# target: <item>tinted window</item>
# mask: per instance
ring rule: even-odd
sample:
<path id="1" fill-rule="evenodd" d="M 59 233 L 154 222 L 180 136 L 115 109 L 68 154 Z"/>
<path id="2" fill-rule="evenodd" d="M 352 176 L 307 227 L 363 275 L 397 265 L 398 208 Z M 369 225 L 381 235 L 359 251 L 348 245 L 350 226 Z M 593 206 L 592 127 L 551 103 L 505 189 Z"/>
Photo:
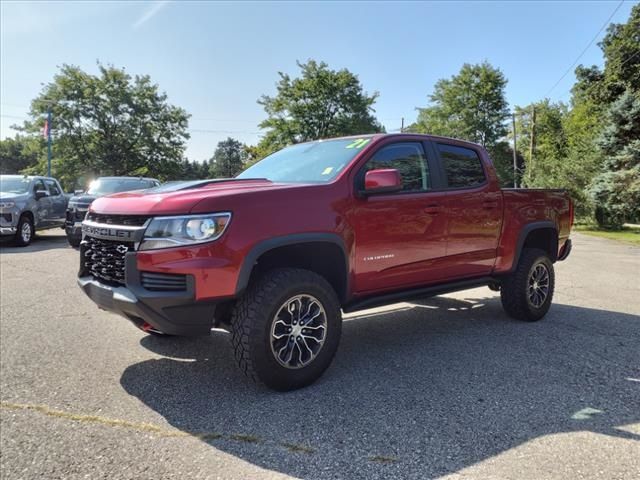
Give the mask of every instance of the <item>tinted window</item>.
<path id="1" fill-rule="evenodd" d="M 421 144 L 408 142 L 389 145 L 384 147 L 374 154 L 373 158 L 370 159 L 365 166 L 365 171 L 380 169 L 396 169 L 400 174 L 403 185 L 402 191 L 407 192 L 424 191 L 430 189 L 430 181 L 427 161 Z"/>
<path id="2" fill-rule="evenodd" d="M 41 180 L 36 180 L 34 183 L 34 191 L 39 191 L 41 190 L 46 191 L 46 188 L 43 181 Z"/>
<path id="3" fill-rule="evenodd" d="M 445 144 L 437 144 L 443 164 L 448 186 L 452 188 L 469 187 L 475 186 L 481 184 L 485 181 L 485 177 L 481 162 L 476 152 L 471 149 Z"/>
<path id="4" fill-rule="evenodd" d="M 57 196 L 61 194 L 61 193 L 57 186 L 56 182 L 55 182 L 51 180 L 46 180 L 45 182 L 49 190 L 51 196 Z"/>

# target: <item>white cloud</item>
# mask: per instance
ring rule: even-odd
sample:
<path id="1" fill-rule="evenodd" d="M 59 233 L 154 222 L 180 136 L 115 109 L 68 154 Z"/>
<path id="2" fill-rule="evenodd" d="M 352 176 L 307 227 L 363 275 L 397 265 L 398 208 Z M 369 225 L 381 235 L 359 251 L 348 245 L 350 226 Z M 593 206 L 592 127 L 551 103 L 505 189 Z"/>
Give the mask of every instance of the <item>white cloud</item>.
<path id="1" fill-rule="evenodd" d="M 157 1 L 150 5 L 150 6 L 136 22 L 132 26 L 133 29 L 137 29 L 140 27 L 153 17 L 170 2 L 167 0 L 160 0 L 162 1 Z"/>

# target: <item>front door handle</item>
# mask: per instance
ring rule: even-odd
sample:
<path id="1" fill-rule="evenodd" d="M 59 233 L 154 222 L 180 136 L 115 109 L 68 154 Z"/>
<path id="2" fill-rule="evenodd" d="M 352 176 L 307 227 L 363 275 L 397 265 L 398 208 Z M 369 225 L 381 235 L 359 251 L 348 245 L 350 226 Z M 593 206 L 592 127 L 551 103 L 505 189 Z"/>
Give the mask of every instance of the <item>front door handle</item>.
<path id="1" fill-rule="evenodd" d="M 443 208 L 441 205 L 434 204 L 426 207 L 425 207 L 424 211 L 425 213 L 430 215 L 434 215 L 438 214 L 442 212 Z"/>

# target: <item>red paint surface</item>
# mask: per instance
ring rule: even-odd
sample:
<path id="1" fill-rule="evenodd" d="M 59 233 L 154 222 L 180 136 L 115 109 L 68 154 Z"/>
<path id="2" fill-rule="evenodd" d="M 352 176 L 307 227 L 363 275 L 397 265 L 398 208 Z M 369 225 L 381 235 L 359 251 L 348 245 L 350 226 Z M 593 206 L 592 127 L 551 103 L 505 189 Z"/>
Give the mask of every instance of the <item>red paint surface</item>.
<path id="1" fill-rule="evenodd" d="M 135 192 L 100 198 L 93 202 L 91 209 L 99 213 L 149 215 L 165 215 L 230 211 L 234 215 L 223 236 L 216 241 L 187 248 L 183 247 L 137 252 L 139 270 L 190 274 L 195 276 L 197 300 L 234 296 L 242 262 L 252 247 L 264 240 L 299 233 L 337 233 L 343 240 L 348 254 L 351 297 L 507 271 L 512 267 L 518 237 L 524 226 L 534 221 L 552 221 L 559 231 L 559 250 L 571 232 L 572 208 L 568 195 L 562 191 L 538 190 L 501 190 L 490 159 L 481 147 L 465 142 L 423 135 L 377 135 L 330 184 L 278 184 L 263 180 L 246 180 L 214 184 L 200 189 L 149 195 Z M 479 153 L 488 178 L 486 184 L 470 189 L 431 191 L 420 193 L 394 193 L 365 197 L 358 194 L 355 187 L 355 177 L 358 170 L 380 146 L 399 141 L 424 141 L 437 140 L 475 149 Z"/>

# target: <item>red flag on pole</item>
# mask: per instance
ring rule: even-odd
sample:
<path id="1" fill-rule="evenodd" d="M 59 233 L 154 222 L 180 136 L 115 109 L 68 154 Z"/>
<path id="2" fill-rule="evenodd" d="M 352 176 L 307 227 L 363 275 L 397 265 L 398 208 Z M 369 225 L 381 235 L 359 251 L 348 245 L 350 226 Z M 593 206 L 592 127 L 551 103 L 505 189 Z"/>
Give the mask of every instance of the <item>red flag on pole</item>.
<path id="1" fill-rule="evenodd" d="M 46 119 L 43 127 L 42 132 L 44 138 L 48 138 L 49 132 L 49 123 Z"/>

